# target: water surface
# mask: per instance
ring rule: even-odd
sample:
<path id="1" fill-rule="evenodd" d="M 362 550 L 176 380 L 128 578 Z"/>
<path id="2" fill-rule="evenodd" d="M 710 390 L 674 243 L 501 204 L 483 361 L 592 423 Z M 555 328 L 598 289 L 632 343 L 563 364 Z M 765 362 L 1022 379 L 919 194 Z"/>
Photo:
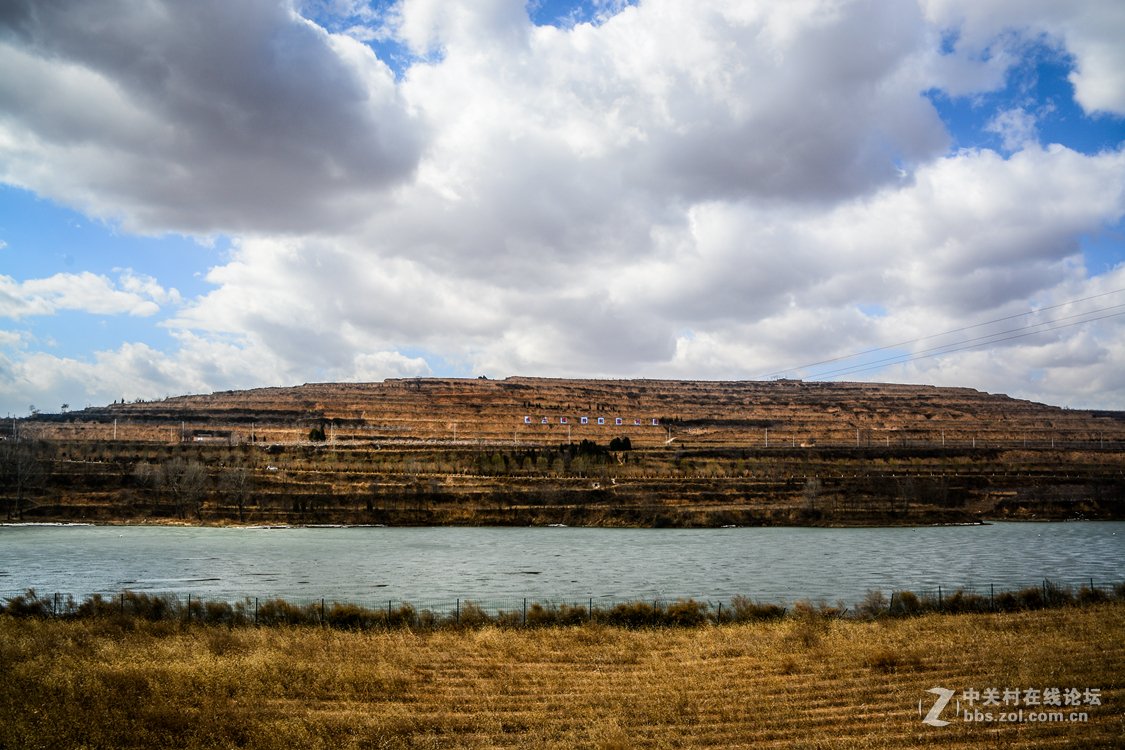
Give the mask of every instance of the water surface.
<path id="1" fill-rule="evenodd" d="M 41 594 L 60 592 L 82 597 L 126 589 L 232 599 L 247 597 L 322 598 L 363 603 L 367 601 L 523 597 L 542 601 L 561 598 L 695 598 L 726 600 L 737 594 L 780 603 L 809 598 L 856 603 L 868 589 L 917 591 L 965 586 L 1009 588 L 1040 583 L 1044 578 L 1073 584 L 1093 578 L 1097 585 L 1125 581 L 1125 522 L 1074 522 L 1066 523 L 999 523 L 983 526 L 834 529 L 811 528 L 655 529 L 547 528 L 186 528 L 176 527 L 0 526 L 0 592 L 11 594 L 33 587 Z"/>

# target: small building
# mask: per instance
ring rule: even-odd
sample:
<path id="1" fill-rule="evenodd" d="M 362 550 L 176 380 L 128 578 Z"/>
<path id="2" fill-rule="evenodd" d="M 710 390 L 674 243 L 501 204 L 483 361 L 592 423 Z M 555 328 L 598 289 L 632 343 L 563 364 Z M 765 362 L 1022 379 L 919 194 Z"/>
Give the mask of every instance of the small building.
<path id="1" fill-rule="evenodd" d="M 211 443 L 233 444 L 233 432 L 229 430 L 192 430 L 192 438 L 194 442 Z"/>

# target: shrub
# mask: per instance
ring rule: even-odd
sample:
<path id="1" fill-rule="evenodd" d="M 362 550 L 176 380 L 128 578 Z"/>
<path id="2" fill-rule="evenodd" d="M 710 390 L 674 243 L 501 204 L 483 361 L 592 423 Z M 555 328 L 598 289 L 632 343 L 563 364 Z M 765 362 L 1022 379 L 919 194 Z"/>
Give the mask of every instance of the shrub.
<path id="1" fill-rule="evenodd" d="M 238 624 L 246 624 L 246 619 L 242 608 L 236 609 L 229 602 L 208 600 L 204 602 L 201 611 L 203 621 L 214 624 L 224 624 L 230 626 Z"/>
<path id="2" fill-rule="evenodd" d="M 553 625 L 557 623 L 557 612 L 552 607 L 545 607 L 537 603 L 532 603 L 527 610 L 526 623 L 532 626 L 542 626 Z"/>
<path id="3" fill-rule="evenodd" d="M 125 591 L 122 595 L 122 610 L 125 615 L 154 622 L 166 619 L 176 619 L 182 608 L 177 597 L 171 594 L 150 594 Z M 201 609 L 201 603 L 197 598 L 192 604 L 193 609 L 197 608 Z"/>
<path id="4" fill-rule="evenodd" d="M 416 624 L 420 618 L 413 606 L 403 603 L 396 609 L 392 608 L 387 619 L 389 625 L 393 626 L 406 627 Z"/>
<path id="5" fill-rule="evenodd" d="M 1088 587 L 1083 585 L 1079 590 L 1077 597 L 1078 604 L 1095 604 L 1109 601 L 1111 597 L 1109 593 L 1101 589 Z"/>
<path id="6" fill-rule="evenodd" d="M 48 617 L 53 614 L 52 601 L 39 598 L 34 589 L 29 589 L 23 594 L 6 600 L 6 605 L 0 605 L 0 612 L 16 617 Z"/>
<path id="7" fill-rule="evenodd" d="M 580 605 L 574 606 L 563 603 L 557 607 L 557 624 L 566 626 L 575 625 L 588 621 L 591 617 L 586 607 Z"/>
<path id="8" fill-rule="evenodd" d="M 122 610 L 121 607 L 117 601 L 104 599 L 100 594 L 95 594 L 74 609 L 75 616 L 79 618 L 103 618 L 120 614 Z"/>
<path id="9" fill-rule="evenodd" d="M 1041 587 L 1030 587 L 1016 592 L 1016 598 L 1021 608 L 1028 609 L 1040 609 L 1046 604 Z"/>
<path id="10" fill-rule="evenodd" d="M 382 618 L 378 618 L 375 612 L 354 604 L 342 604 L 338 602 L 333 602 L 331 609 L 327 610 L 325 619 L 327 624 L 332 627 L 351 630 L 367 629 L 373 626 L 378 619 L 387 620 L 385 611 Z"/>
<path id="11" fill-rule="evenodd" d="M 664 614 L 664 619 L 666 623 L 677 626 L 695 626 L 708 621 L 707 612 L 709 608 L 707 604 L 690 599 L 680 599 L 668 606 Z"/>
<path id="12" fill-rule="evenodd" d="M 988 611 L 992 608 L 989 599 L 983 596 L 959 589 L 943 601 L 943 610 L 953 613 L 982 612 Z"/>
<path id="13" fill-rule="evenodd" d="M 848 611 L 842 600 L 837 600 L 835 606 L 828 605 L 824 600 L 820 600 L 815 603 L 808 599 L 794 602 L 794 615 L 799 618 L 812 619 L 840 618 Z"/>
<path id="14" fill-rule="evenodd" d="M 1061 586 L 1046 579 L 1044 583 L 1044 596 L 1049 606 L 1065 606 L 1074 604 L 1074 597 L 1069 586 Z"/>
<path id="15" fill-rule="evenodd" d="M 785 615 L 786 609 L 779 605 L 754 601 L 745 596 L 737 595 L 731 598 L 732 619 L 736 622 L 744 622 L 756 620 L 779 619 Z"/>
<path id="16" fill-rule="evenodd" d="M 866 666 L 887 673 L 895 673 L 901 670 L 910 669 L 918 669 L 921 665 L 921 661 L 916 654 L 900 654 L 890 649 L 881 649 L 868 655 L 865 661 Z"/>
<path id="17" fill-rule="evenodd" d="M 309 616 L 307 610 L 279 598 L 262 602 L 257 609 L 257 621 L 263 625 L 301 625 L 316 621 Z"/>
<path id="18" fill-rule="evenodd" d="M 600 611 L 597 618 L 599 622 L 626 627 L 635 627 L 654 626 L 657 622 L 657 616 L 659 611 L 657 606 L 646 602 L 621 603 L 609 610 Z"/>
<path id="19" fill-rule="evenodd" d="M 876 617 L 888 611 L 889 607 L 888 601 L 881 590 L 872 590 L 868 589 L 861 603 L 857 606 L 856 615 L 862 618 L 869 619 Z"/>
<path id="20" fill-rule="evenodd" d="M 900 613 L 913 615 L 921 612 L 924 607 L 916 595 L 910 591 L 895 592 L 892 596 L 892 604 L 897 596 L 898 608 L 892 607 L 892 610 Z"/>
<path id="21" fill-rule="evenodd" d="M 492 619 L 489 614 L 478 605 L 471 601 L 466 601 L 460 605 L 458 624 L 467 627 L 475 627 L 484 625 L 490 623 Z"/>

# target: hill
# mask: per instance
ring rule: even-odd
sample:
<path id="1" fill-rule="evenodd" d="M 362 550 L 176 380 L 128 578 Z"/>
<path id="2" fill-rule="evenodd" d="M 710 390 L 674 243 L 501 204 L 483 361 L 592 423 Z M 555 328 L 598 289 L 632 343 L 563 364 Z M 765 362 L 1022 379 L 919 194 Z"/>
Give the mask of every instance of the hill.
<path id="1" fill-rule="evenodd" d="M 198 522 L 514 523 L 706 526 L 772 523 L 833 524 L 964 522 L 990 518 L 1122 518 L 1125 414 L 1069 410 L 964 388 L 858 383 L 547 379 L 515 377 L 503 380 L 426 378 L 255 389 L 118 404 L 21 420 L 7 428 L 25 441 L 36 440 L 45 478 L 20 501 L 16 512 L 42 519 L 150 520 L 176 518 Z M 176 486 L 185 470 L 194 468 L 196 488 L 186 493 Z"/>

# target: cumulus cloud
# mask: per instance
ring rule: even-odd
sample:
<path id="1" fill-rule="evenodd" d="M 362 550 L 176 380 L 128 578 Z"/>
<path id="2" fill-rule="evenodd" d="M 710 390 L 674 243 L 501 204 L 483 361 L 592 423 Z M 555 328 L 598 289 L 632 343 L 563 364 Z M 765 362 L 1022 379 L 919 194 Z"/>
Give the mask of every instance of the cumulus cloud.
<path id="1" fill-rule="evenodd" d="M 1021 104 L 993 114 L 988 129 L 1000 136 L 1004 153 L 978 148 L 949 152 L 951 139 L 926 91 L 965 97 L 999 89 L 1030 43 L 1049 43 L 1073 58 L 1076 99 L 1088 112 L 1125 113 L 1111 40 L 1121 11 L 1110 3 L 967 0 L 804 2 L 646 0 L 564 28 L 534 26 L 522 0 L 404 0 L 384 14 L 350 0 L 307 3 L 364 27 L 328 33 L 279 0 L 229 4 L 88 0 L 80 3 L 14 3 L 0 13 L 0 66 L 19 73 L 0 79 L 0 179 L 120 220 L 127 229 L 237 234 L 229 259 L 204 272 L 213 290 L 189 301 L 142 273 L 122 272 L 116 284 L 88 273 L 0 284 L 0 313 L 16 318 L 67 308 L 145 314 L 162 305 L 177 308 L 161 325 L 175 337 L 174 350 L 134 342 L 82 362 L 34 352 L 10 353 L 6 365 L 22 402 L 42 388 L 85 387 L 89 393 L 152 395 L 321 380 L 358 380 L 429 374 L 440 361 L 471 374 L 746 378 L 1026 311 L 1030 307 L 1125 287 L 1119 269 L 1090 278 L 1078 238 L 1098 233 L 1125 217 L 1125 154 L 1120 147 L 1093 156 L 1038 142 L 1036 107 Z M 1082 327 L 876 371 L 876 376 L 1014 391 L 1058 403 L 1120 403 L 1121 322 L 1108 319 Z M 418 56 L 397 79 L 357 38 L 393 38 Z"/>
<path id="2" fill-rule="evenodd" d="M 0 330 L 0 346 L 11 347 L 20 347 L 24 345 L 22 332 L 14 331 L 6 331 Z"/>
<path id="3" fill-rule="evenodd" d="M 171 229 L 202 234 L 250 229 L 289 230 L 342 222 L 371 211 L 371 204 L 414 170 L 420 151 L 421 124 L 408 112 L 396 90 L 391 72 L 366 46 L 344 35 L 331 35 L 293 12 L 287 3 L 267 0 L 133 3 L 122 0 L 65 2 L 14 0 L 0 14 L 0 65 L 7 72 L 0 80 L 0 173 L 3 179 L 100 216 L 119 217 L 128 229 L 158 233 Z"/>
<path id="4" fill-rule="evenodd" d="M 1008 151 L 1016 151 L 1026 146 L 1033 145 L 1037 142 L 1036 118 L 1020 107 L 999 112 L 985 125 L 985 131 L 996 133 L 1001 136 L 1003 148 Z"/>
<path id="5" fill-rule="evenodd" d="M 60 273 L 48 278 L 18 282 L 8 276 L 0 275 L 0 315 L 17 320 L 28 316 L 51 315 L 60 310 L 77 310 L 97 314 L 116 314 L 125 313 L 133 316 L 148 317 L 159 311 L 159 304 L 180 300 L 176 289 L 166 290 L 149 277 L 137 277 L 127 270 L 119 277 L 123 289 L 117 289 L 109 278 L 88 272 L 78 274 Z"/>
<path id="6" fill-rule="evenodd" d="M 989 57 L 998 53 L 1008 62 L 1014 59 L 1012 47 L 1027 43 L 1043 35 L 1074 57 L 1076 65 L 1069 78 L 1075 89 L 1075 100 L 1089 113 L 1107 113 L 1119 116 L 1125 115 L 1125 50 L 1121 44 L 1125 31 L 1125 4 L 1097 0 L 1074 0 L 1064 3 L 1047 0 L 921 0 L 927 18 L 940 27 L 957 33 L 960 55 L 972 57 Z"/>

